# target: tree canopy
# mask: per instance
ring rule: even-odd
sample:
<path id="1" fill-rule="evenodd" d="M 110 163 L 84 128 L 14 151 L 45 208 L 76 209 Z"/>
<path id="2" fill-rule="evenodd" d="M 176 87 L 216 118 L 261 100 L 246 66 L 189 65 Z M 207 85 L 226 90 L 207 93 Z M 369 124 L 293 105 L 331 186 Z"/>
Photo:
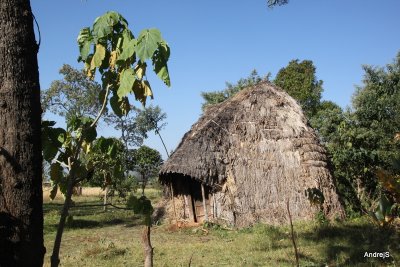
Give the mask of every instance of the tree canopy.
<path id="1" fill-rule="evenodd" d="M 311 60 L 304 60 L 300 62 L 297 58 L 296 60 L 291 60 L 287 66 L 279 70 L 279 71 L 274 81 L 275 84 L 280 87 L 288 93 L 299 102 L 306 114 L 309 116 L 313 115 L 317 110 L 320 103 L 321 95 L 323 90 L 322 86 L 323 82 L 322 80 L 318 80 L 316 76 L 316 68 Z"/>
<path id="2" fill-rule="evenodd" d="M 81 117 L 85 116 L 94 118 L 99 112 L 103 102 L 99 98 L 99 94 L 102 88 L 100 84 L 93 80 L 87 79 L 85 72 L 76 69 L 65 63 L 58 72 L 63 75 L 63 79 L 53 81 L 48 89 L 43 91 L 41 97 L 42 108 L 44 112 L 49 111 L 62 117 L 68 119 L 74 116 L 77 117 Z"/>
<path id="3" fill-rule="evenodd" d="M 144 196 L 144 190 L 149 179 L 157 174 L 161 165 L 162 165 L 163 161 L 160 153 L 156 150 L 146 146 L 142 146 L 137 149 L 131 150 L 130 154 L 129 165 L 131 165 L 130 169 L 137 171 L 140 175 L 142 187 L 142 193 Z"/>

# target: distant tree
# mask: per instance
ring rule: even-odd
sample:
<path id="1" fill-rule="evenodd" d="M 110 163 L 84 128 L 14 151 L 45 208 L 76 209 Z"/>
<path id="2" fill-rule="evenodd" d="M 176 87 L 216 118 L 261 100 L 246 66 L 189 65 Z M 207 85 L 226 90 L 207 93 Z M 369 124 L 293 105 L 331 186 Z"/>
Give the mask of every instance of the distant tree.
<path id="1" fill-rule="evenodd" d="M 141 110 L 133 106 L 131 106 L 129 113 L 120 117 L 112 113 L 107 115 L 104 120 L 108 125 L 112 125 L 116 130 L 120 131 L 120 138 L 124 145 L 127 150 L 130 147 L 137 147 L 142 145 L 145 138 L 146 138 L 145 133 L 142 133 L 141 128 L 140 130 L 136 121 L 139 114 Z"/>
<path id="2" fill-rule="evenodd" d="M 94 141 L 91 151 L 85 155 L 83 161 L 86 165 L 90 164 L 90 168 L 94 171 L 91 178 L 88 182 L 93 185 L 100 186 L 104 189 L 104 210 L 106 210 L 107 198 L 110 189 L 120 191 L 124 190 L 122 187 L 126 178 L 123 173 L 124 169 L 123 166 L 125 158 L 124 153 L 125 149 L 123 144 L 118 138 L 108 138 L 100 137 Z M 106 151 L 109 147 L 113 151 Z"/>
<path id="3" fill-rule="evenodd" d="M 397 172 L 393 165 L 393 161 L 400 158 L 400 143 L 394 141 L 394 137 L 400 128 L 400 51 L 392 64 L 388 64 L 385 68 L 367 66 L 363 66 L 365 73 L 363 81 L 363 85 L 358 87 L 353 97 L 353 102 L 354 130 L 355 134 L 353 139 L 348 142 L 359 154 L 367 150 L 366 156 L 370 165 L 365 170 L 365 177 L 374 176 L 376 168 L 382 168 L 391 172 Z M 368 180 L 363 182 L 363 186 L 374 189 L 374 183 L 370 185 Z"/>
<path id="4" fill-rule="evenodd" d="M 165 143 L 162 137 L 160 132 L 166 125 L 164 121 L 167 117 L 166 113 L 162 112 L 161 108 L 158 106 L 154 106 L 150 105 L 149 107 L 146 107 L 138 112 L 136 119 L 136 124 L 137 128 L 144 138 L 147 138 L 147 134 L 153 130 L 157 136 L 158 135 L 163 145 L 167 155 L 169 158 L 169 154 Z"/>
<path id="5" fill-rule="evenodd" d="M 64 76 L 62 80 L 56 80 L 51 83 L 50 88 L 42 92 L 42 105 L 44 112 L 49 111 L 67 119 L 71 118 L 72 116 L 79 117 L 90 117 L 94 118 L 98 113 L 101 107 L 102 99 L 99 99 L 99 94 L 102 88 L 100 84 L 93 80 L 88 79 L 84 70 L 78 70 L 65 63 L 58 72 Z"/>
<path id="6" fill-rule="evenodd" d="M 0 5 L 0 141 L 0 266 L 42 266 L 45 250 L 43 239 L 42 180 L 41 129 L 41 117 L 39 76 L 37 59 L 38 45 L 35 40 L 33 24 L 34 19 L 29 0 L 1 0 Z"/>
<path id="7" fill-rule="evenodd" d="M 150 148 L 146 146 L 142 146 L 138 149 L 131 151 L 131 162 L 132 168 L 140 174 L 141 183 L 142 187 L 142 195 L 144 195 L 144 191 L 149 179 L 154 176 L 158 174 L 159 169 L 163 162 L 161 155 L 157 150 Z"/>
<path id="8" fill-rule="evenodd" d="M 359 209 L 369 207 L 373 199 L 377 198 L 381 190 L 378 177 L 389 177 L 377 171 L 383 170 L 394 175 L 399 174 L 399 170 L 393 163 L 400 158 L 400 142 L 393 139 L 400 128 L 400 52 L 394 62 L 383 68 L 367 66 L 363 66 L 365 73 L 362 86 L 358 86 L 352 101 L 353 109 L 342 113 L 338 108 L 333 107 L 329 110 L 319 110 L 311 120 L 311 124 L 317 128 L 325 142 L 334 168 L 334 174 L 338 182 L 339 189 L 345 196 L 350 205 Z"/>
<path id="9" fill-rule="evenodd" d="M 400 128 L 400 51 L 392 64 L 388 64 L 385 68 L 367 66 L 363 66 L 365 73 L 363 85 L 358 87 L 356 92 L 353 97 L 354 116 L 357 123 L 357 128 L 363 133 L 360 137 L 360 147 L 376 152 L 377 156 L 377 162 L 382 167 L 393 169 L 391 167 L 392 160 L 399 157 L 399 144 L 392 140 Z"/>
<path id="10" fill-rule="evenodd" d="M 151 105 L 149 106 L 144 108 L 140 110 L 138 110 L 138 114 L 136 118 L 136 123 L 139 130 L 147 139 L 147 134 L 152 131 L 156 131 L 156 132 L 161 130 L 166 126 L 166 122 L 163 122 L 167 117 L 166 113 L 162 111 L 160 107 Z"/>
<path id="11" fill-rule="evenodd" d="M 300 62 L 296 59 L 289 62 L 287 66 L 279 70 L 279 71 L 274 81 L 275 84 L 280 87 L 299 102 L 308 117 L 309 118 L 317 112 L 321 97 L 323 81 L 316 78 L 316 68 L 311 60 L 305 60 Z"/>
<path id="12" fill-rule="evenodd" d="M 247 78 L 242 78 L 233 84 L 226 82 L 226 88 L 220 91 L 202 92 L 201 95 L 204 101 L 202 106 L 203 112 L 207 106 L 220 103 L 231 97 L 237 93 L 245 88 L 256 84 L 262 81 L 268 81 L 270 77 L 270 72 L 264 77 L 259 76 L 256 70 L 253 70 Z"/>

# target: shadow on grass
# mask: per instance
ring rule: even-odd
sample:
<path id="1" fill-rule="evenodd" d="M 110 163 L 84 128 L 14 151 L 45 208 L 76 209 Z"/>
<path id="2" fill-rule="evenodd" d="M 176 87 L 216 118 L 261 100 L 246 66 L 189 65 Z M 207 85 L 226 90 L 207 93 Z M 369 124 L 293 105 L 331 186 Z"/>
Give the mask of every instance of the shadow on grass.
<path id="1" fill-rule="evenodd" d="M 75 202 L 75 205 L 70 208 L 69 213 L 72 217 L 72 221 L 67 219 L 65 230 L 101 228 L 108 226 L 120 225 L 124 224 L 128 227 L 132 227 L 141 224 L 141 220 L 139 216 L 134 215 L 133 211 L 126 210 L 122 210 L 112 207 L 108 207 L 106 212 L 99 201 L 87 201 L 83 202 Z M 44 203 L 43 208 L 45 216 L 45 231 L 48 233 L 56 231 L 63 205 L 62 203 Z"/>
<path id="2" fill-rule="evenodd" d="M 311 231 L 299 234 L 299 237 L 319 244 L 322 246 L 324 257 L 329 264 L 338 264 L 348 266 L 363 266 L 372 264 L 371 266 L 393 263 L 395 259 L 399 260 L 400 242 L 400 234 L 393 229 L 380 229 L 371 224 L 365 224 L 347 225 L 349 224 L 333 225 L 327 225 L 321 226 Z M 366 252 L 370 253 L 379 252 L 389 252 L 391 257 L 365 257 Z"/>
<path id="3" fill-rule="evenodd" d="M 94 200 L 93 201 L 77 202 L 75 202 L 73 206 L 70 207 L 70 213 L 75 213 L 73 214 L 77 216 L 81 216 L 94 215 L 95 214 L 104 212 L 103 206 L 98 206 L 102 204 L 101 202 Z M 44 215 L 56 211 L 61 212 L 64 203 L 60 202 L 50 202 L 48 203 L 44 203 L 43 205 L 43 209 Z M 97 206 L 90 206 L 92 205 L 99 205 Z"/>

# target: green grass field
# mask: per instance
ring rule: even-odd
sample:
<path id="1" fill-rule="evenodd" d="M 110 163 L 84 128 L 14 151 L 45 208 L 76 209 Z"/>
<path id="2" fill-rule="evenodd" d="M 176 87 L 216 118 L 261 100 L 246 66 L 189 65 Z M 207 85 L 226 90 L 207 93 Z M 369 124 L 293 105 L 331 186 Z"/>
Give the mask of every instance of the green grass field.
<path id="1" fill-rule="evenodd" d="M 163 224 L 152 227 L 152 244 L 154 248 L 154 266 L 190 266 L 221 266 L 294 266 L 295 262 L 288 226 L 275 227 L 260 224 L 247 229 L 237 230 L 228 230 L 215 226 L 205 227 L 179 228 Z M 140 239 L 142 219 L 129 211 L 109 208 L 107 212 L 103 211 L 102 207 L 74 207 L 70 212 L 74 219 L 68 223 L 63 236 L 61 251 L 61 266 L 143 266 L 143 255 Z M 398 230 L 380 230 L 370 223 L 367 218 L 361 218 L 350 221 L 320 224 L 316 222 L 299 222 L 294 225 L 300 256 L 300 266 L 400 266 L 400 235 Z M 47 250 L 45 262 L 45 266 L 50 266 L 49 262 L 60 212 L 62 199 L 58 199 L 53 202 L 46 200 L 44 205 L 45 221 L 45 243 Z M 74 197 L 76 205 L 91 204 L 101 204 L 100 198 L 96 195 Z M 390 257 L 385 259 L 364 257 L 365 252 L 390 252 Z M 154 201 L 160 198 L 160 193 L 150 189 L 146 194 Z"/>

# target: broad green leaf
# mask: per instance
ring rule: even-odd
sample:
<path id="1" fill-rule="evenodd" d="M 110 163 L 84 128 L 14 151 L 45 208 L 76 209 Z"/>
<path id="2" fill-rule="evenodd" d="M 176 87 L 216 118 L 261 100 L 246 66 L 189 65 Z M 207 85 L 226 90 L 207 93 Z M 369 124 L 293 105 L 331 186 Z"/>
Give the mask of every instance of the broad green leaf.
<path id="1" fill-rule="evenodd" d="M 167 63 L 169 59 L 170 54 L 170 50 L 168 45 L 164 42 L 161 42 L 157 50 L 154 54 L 152 58 L 153 66 L 153 68 L 158 77 L 168 86 L 170 86 L 170 78 Z"/>
<path id="2" fill-rule="evenodd" d="M 93 38 L 91 34 L 90 29 L 89 27 L 84 27 L 80 32 L 78 36 L 77 41 L 79 45 L 80 55 L 78 59 L 78 63 L 80 61 L 86 61 L 87 58 L 90 52 L 91 45 L 93 40 Z"/>
<path id="3" fill-rule="evenodd" d="M 65 135 L 66 133 L 64 129 L 60 128 L 54 128 L 47 125 L 55 125 L 51 123 L 53 122 L 45 122 L 47 123 L 42 123 L 42 146 L 43 156 L 45 160 L 49 162 L 54 159 L 58 152 L 58 148 L 60 148 L 65 140 Z"/>
<path id="4" fill-rule="evenodd" d="M 63 175 L 63 169 L 61 165 L 57 162 L 53 163 L 52 163 L 50 167 L 50 178 L 53 182 L 58 183 L 62 179 Z"/>
<path id="5" fill-rule="evenodd" d="M 140 34 L 138 38 L 136 51 L 137 55 L 143 63 L 146 60 L 151 58 L 162 40 L 161 34 L 159 30 L 154 28 L 152 29 L 143 30 Z"/>
<path id="6" fill-rule="evenodd" d="M 100 67 L 102 65 L 103 59 L 104 59 L 106 54 L 106 50 L 104 46 L 101 44 L 96 44 L 96 50 L 94 55 L 92 61 L 95 67 Z"/>
<path id="7" fill-rule="evenodd" d="M 120 85 L 117 91 L 117 94 L 119 98 L 121 98 L 127 95 L 131 92 L 132 92 L 132 88 L 135 81 L 135 79 L 134 70 L 130 68 L 123 71 L 122 70 L 120 81 Z"/>
<path id="8" fill-rule="evenodd" d="M 100 38 L 101 39 L 102 39 L 106 37 L 110 34 L 111 34 L 113 30 L 113 26 L 116 25 L 121 17 L 121 15 L 116 12 L 112 11 L 110 11 L 101 16 L 97 18 L 96 19 L 93 25 L 93 34 L 96 44 Z"/>
<path id="9" fill-rule="evenodd" d="M 123 45 L 122 52 L 118 58 L 118 60 L 124 61 L 133 56 L 134 54 L 137 43 L 137 41 L 136 39 L 133 39 L 129 40 L 123 40 Z"/>
<path id="10" fill-rule="evenodd" d="M 147 197 L 143 196 L 142 196 L 139 198 L 136 197 L 132 195 L 133 196 L 130 196 L 127 202 L 127 208 L 129 208 L 133 209 L 134 213 L 137 214 L 147 215 L 152 213 L 154 209 L 151 204 L 151 202 Z"/>
<path id="11" fill-rule="evenodd" d="M 110 103 L 111 107 L 116 115 L 119 117 L 122 117 L 123 113 L 121 108 L 119 100 L 118 95 L 114 94 L 110 99 Z"/>

